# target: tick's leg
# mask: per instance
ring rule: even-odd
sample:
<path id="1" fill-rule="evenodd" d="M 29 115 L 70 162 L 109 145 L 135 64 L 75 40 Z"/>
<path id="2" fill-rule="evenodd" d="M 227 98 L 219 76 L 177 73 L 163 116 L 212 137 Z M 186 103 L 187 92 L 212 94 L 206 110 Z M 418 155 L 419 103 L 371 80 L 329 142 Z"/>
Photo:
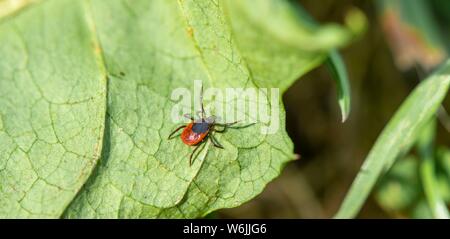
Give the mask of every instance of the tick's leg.
<path id="1" fill-rule="evenodd" d="M 168 139 L 171 139 L 172 136 L 181 129 L 186 127 L 186 125 L 183 125 L 181 126 L 176 129 L 169 135 Z"/>
<path id="2" fill-rule="evenodd" d="M 222 129 L 218 130 L 214 130 L 214 132 L 221 133 L 222 133 L 226 131 L 226 127 L 225 127 Z"/>
<path id="3" fill-rule="evenodd" d="M 198 118 L 202 120 L 202 122 L 204 122 L 204 118 L 203 115 L 204 115 L 202 111 L 197 111 L 196 114 Z"/>
<path id="4" fill-rule="evenodd" d="M 216 123 L 215 125 L 224 127 L 228 127 L 237 123 L 241 121 L 233 121 L 235 122 L 227 123 Z"/>
<path id="5" fill-rule="evenodd" d="M 225 132 L 228 127 L 232 128 L 234 127 L 229 127 L 239 122 L 241 121 L 234 121 L 236 122 L 226 123 L 215 123 L 215 127 L 216 126 L 224 127 L 220 130 L 216 130 L 216 132 L 221 133 Z"/>
<path id="6" fill-rule="evenodd" d="M 236 129 L 246 128 L 252 125 L 257 124 L 255 123 L 251 123 L 246 125 L 240 126 L 230 126 L 234 124 L 235 124 L 240 121 L 236 121 L 238 122 L 234 122 L 225 124 L 215 124 L 215 126 L 219 126 L 223 127 L 222 129 L 218 130 L 213 130 L 218 133 L 222 133 L 226 131 L 228 127 L 229 128 Z"/>
<path id="7" fill-rule="evenodd" d="M 257 123 L 249 123 L 251 124 L 236 126 L 231 126 L 233 127 L 227 126 L 227 128 L 240 129 L 249 127 L 256 124 Z"/>
<path id="8" fill-rule="evenodd" d="M 194 117 L 190 114 L 189 113 L 182 115 L 186 118 L 191 119 L 189 120 L 194 121 Z"/>
<path id="9" fill-rule="evenodd" d="M 240 121 L 234 121 L 236 122 L 229 123 L 225 123 L 223 124 L 219 123 L 215 123 L 214 126 L 218 126 L 223 127 L 222 129 L 218 130 L 213 130 L 218 133 L 222 133 L 225 132 L 228 127 L 239 122 Z"/>
<path id="10" fill-rule="evenodd" d="M 226 131 L 226 127 L 224 126 L 222 126 L 223 128 L 219 130 L 216 129 L 216 126 L 219 126 L 216 124 L 212 124 L 211 131 L 212 132 L 222 133 Z"/>
<path id="11" fill-rule="evenodd" d="M 214 146 L 218 148 L 224 149 L 224 148 L 217 140 L 213 134 L 210 134 L 210 139 Z"/>
<path id="12" fill-rule="evenodd" d="M 192 165 L 192 161 L 193 157 L 194 156 L 196 151 L 200 148 L 200 145 L 199 145 L 195 146 L 195 147 L 190 156 L 189 163 L 190 167 Z"/>
<path id="13" fill-rule="evenodd" d="M 201 109 L 202 119 L 206 118 L 205 117 L 205 112 L 203 102 L 203 83 L 201 87 L 200 97 L 201 105 Z"/>

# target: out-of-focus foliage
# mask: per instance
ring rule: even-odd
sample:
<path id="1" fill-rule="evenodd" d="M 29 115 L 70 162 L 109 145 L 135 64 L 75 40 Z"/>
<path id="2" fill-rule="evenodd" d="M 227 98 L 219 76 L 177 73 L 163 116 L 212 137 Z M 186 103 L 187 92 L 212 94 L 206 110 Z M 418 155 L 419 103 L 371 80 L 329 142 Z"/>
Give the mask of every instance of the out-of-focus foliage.
<path id="1" fill-rule="evenodd" d="M 405 70 L 413 67 L 419 65 L 428 70 L 434 67 L 447 58 L 446 48 L 436 20 L 433 16 L 430 5 L 430 1 L 422 0 L 378 0 L 380 19 L 387 40 L 390 45 L 397 64 L 400 69 Z"/>
<path id="2" fill-rule="evenodd" d="M 385 211 L 393 215 L 404 217 L 421 218 L 430 218 L 434 216 L 426 197 L 421 180 L 420 159 L 412 155 L 406 157 L 397 161 L 391 169 L 382 179 L 377 186 L 375 197 Z M 450 178 L 448 173 L 448 169 L 450 160 L 450 149 L 442 147 L 436 151 L 436 156 L 432 159 L 436 161 L 433 169 L 437 192 L 446 204 L 450 203 L 450 197 L 449 193 L 450 185 Z"/>
<path id="3" fill-rule="evenodd" d="M 390 212 L 401 211 L 406 210 L 421 197 L 420 182 L 418 175 L 419 163 L 417 158 L 413 156 L 409 156 L 400 160 L 393 166 L 385 177 L 380 181 L 377 189 L 376 198 L 380 203 L 384 209 Z"/>
<path id="4" fill-rule="evenodd" d="M 434 142 L 436 127 L 434 127 L 434 115 L 426 117 L 407 113 L 400 117 L 402 111 L 407 112 L 422 111 L 421 113 L 440 110 L 440 115 L 446 112 L 440 105 L 446 95 L 450 80 L 449 72 L 450 62 L 447 62 L 443 68 L 437 73 L 437 77 L 433 74 L 427 81 L 441 82 L 444 84 L 433 90 L 437 95 L 439 89 L 441 95 L 439 100 L 434 102 L 433 106 L 425 104 L 433 102 L 434 97 L 419 96 L 413 104 L 407 105 L 417 91 L 410 96 L 391 120 L 375 144 L 354 182 L 336 217 L 350 217 L 355 216 L 365 196 L 371 190 L 373 185 L 394 162 L 397 157 L 402 157 L 412 144 L 413 140 L 418 140 L 417 149 L 420 158 L 419 171 L 419 176 L 427 204 L 434 218 L 448 218 L 449 214 L 440 192 L 442 185 L 439 181 L 436 172 Z M 380 19 L 386 38 L 390 45 L 398 67 L 403 70 L 415 68 L 422 78 L 422 69 L 427 71 L 435 67 L 447 58 L 446 47 L 437 23 L 431 12 L 430 2 L 419 0 L 410 1 L 400 0 L 378 0 Z M 379 199 L 382 205 L 389 208 L 405 209 L 414 199 L 413 192 L 419 191 L 411 189 L 418 186 L 412 183 L 388 197 L 383 192 L 393 190 L 401 184 L 390 184 L 381 189 Z M 433 122 L 424 126 L 426 120 Z M 402 137 L 396 137 L 395 132 L 399 133 Z M 417 134 L 419 130 L 423 130 L 422 135 Z M 411 171 L 410 177 L 416 171 Z M 395 169 L 391 174 L 396 175 Z M 417 87 L 423 87 L 423 83 Z"/>
<path id="5" fill-rule="evenodd" d="M 411 1 L 399 0 L 390 1 L 386 0 L 379 0 L 380 18 L 387 39 L 390 44 L 394 57 L 399 68 L 403 70 L 414 67 L 418 70 L 419 78 L 423 76 L 420 69 L 428 70 L 434 67 L 448 57 L 448 50 L 450 46 L 449 33 L 446 29 L 450 23 L 450 1 L 434 0 L 430 1 L 418 0 Z M 394 213 L 402 211 L 407 215 L 418 218 L 425 217 L 448 218 L 449 214 L 447 207 L 450 189 L 449 178 L 446 174 L 446 146 L 440 146 L 437 151 L 434 143 L 437 129 L 433 120 L 419 139 L 416 147 L 418 160 L 415 167 L 410 168 L 408 173 L 421 181 L 421 184 L 408 183 L 403 186 L 399 193 L 388 196 L 383 194 L 387 186 L 393 184 L 392 176 L 396 174 L 396 168 L 405 167 L 402 161 L 398 162 L 391 171 L 382 181 L 378 190 L 377 198 L 381 206 Z M 410 210 L 400 207 L 390 208 L 389 201 L 406 197 L 405 193 L 412 187 L 416 188 L 416 192 L 421 190 L 422 194 L 418 202 L 409 198 L 411 202 L 406 205 Z M 445 108 L 441 106 L 438 113 L 439 121 L 448 132 L 450 122 Z"/>
<path id="6" fill-rule="evenodd" d="M 417 218 L 429 217 L 442 218 L 448 218 L 448 213 L 445 204 L 450 202 L 448 192 L 450 188 L 450 178 L 447 173 L 450 156 L 448 149 L 444 146 L 435 151 L 434 142 L 436 126 L 436 121 L 434 118 L 426 127 L 423 132 L 417 143 L 418 156 L 410 155 L 397 161 L 389 171 L 378 184 L 376 192 L 376 198 L 382 207 L 391 214 Z"/>
<path id="7" fill-rule="evenodd" d="M 285 96 L 289 134 L 294 140 L 296 152 L 302 156 L 300 160 L 290 166 L 300 180 L 310 187 L 302 187 L 303 193 L 309 196 L 301 199 L 301 205 L 314 205 L 316 217 L 330 217 L 336 212 L 355 175 L 360 169 L 362 160 L 373 145 L 377 136 L 394 114 L 398 107 L 413 90 L 421 80 L 427 78 L 431 71 L 448 58 L 448 48 L 450 44 L 450 1 L 442 0 L 360 0 L 342 1 L 326 0 L 322 1 L 308 0 L 300 0 L 308 12 L 321 22 L 342 20 L 346 12 L 355 6 L 361 8 L 369 18 L 370 26 L 367 33 L 361 40 L 342 52 L 346 63 L 352 88 L 352 111 L 345 125 L 340 125 L 331 121 L 336 115 L 336 111 L 329 96 L 326 71 L 322 68 L 305 76 L 308 80 L 294 85 Z M 396 162 L 392 168 L 389 163 L 376 178 L 377 186 L 372 197 L 368 197 L 360 211 L 354 214 L 360 217 L 401 217 L 426 218 L 439 217 L 439 201 L 449 205 L 449 185 L 448 162 L 450 135 L 445 127 L 450 128 L 443 113 L 450 103 L 448 95 L 440 108 L 437 104 L 439 119 L 436 126 L 431 160 L 425 160 L 417 145 L 412 143 L 409 151 L 405 149 L 390 162 Z M 279 203 L 281 197 L 285 202 L 294 197 L 301 198 L 296 191 L 286 192 L 280 182 L 294 178 L 281 176 L 279 183 L 270 184 L 268 191 L 254 201 L 244 206 L 246 212 L 252 211 L 258 217 L 286 217 L 283 212 L 287 211 L 300 217 L 314 217 L 304 208 L 292 203 Z M 226 216 L 233 217 L 239 209 L 226 211 Z M 284 210 L 266 210 L 273 205 Z M 363 197 L 362 191 L 356 190 L 355 196 Z M 427 102 L 430 98 L 424 98 L 420 101 Z M 425 192 L 425 187 L 434 189 Z M 439 200 L 435 200 L 433 195 L 438 195 Z M 434 113 L 429 116 L 434 119 Z"/>
<path id="8" fill-rule="evenodd" d="M 336 216 L 340 218 L 354 217 L 359 211 L 372 189 L 378 179 L 391 167 L 395 160 L 409 150 L 412 145 L 419 137 L 427 122 L 431 120 L 445 97 L 450 86 L 450 60 L 443 67 L 433 74 L 420 84 L 416 88 L 403 103 L 384 129 L 371 150 L 360 170 Z"/>

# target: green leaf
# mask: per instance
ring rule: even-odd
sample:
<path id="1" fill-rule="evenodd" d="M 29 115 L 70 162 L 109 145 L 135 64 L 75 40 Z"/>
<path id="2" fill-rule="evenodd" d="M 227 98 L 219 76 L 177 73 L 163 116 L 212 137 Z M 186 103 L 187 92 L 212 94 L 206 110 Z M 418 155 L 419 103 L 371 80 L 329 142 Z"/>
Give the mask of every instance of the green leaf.
<path id="1" fill-rule="evenodd" d="M 377 140 L 366 159 L 361 169 L 353 183 L 338 212 L 335 217 L 338 218 L 350 218 L 355 216 L 358 212 L 374 186 L 377 180 L 383 173 L 387 171 L 398 157 L 407 152 L 420 133 L 423 127 L 435 114 L 446 94 L 450 84 L 450 61 L 420 84 L 416 88 L 400 107 L 393 117 L 389 122 Z"/>
<path id="2" fill-rule="evenodd" d="M 348 117 L 350 112 L 351 104 L 351 93 L 350 86 L 348 78 L 347 73 L 343 59 L 337 51 L 333 50 L 330 54 L 326 62 L 335 81 L 337 86 L 338 98 L 339 105 L 341 110 L 342 118 L 343 123 Z"/>
<path id="3" fill-rule="evenodd" d="M 97 44 L 82 8 L 76 2 L 71 9 L 66 8 L 67 1 L 55 1 L 39 6 L 17 18 L 7 20 L 0 25 L 0 180 L 0 217 L 59 217 L 86 181 L 99 159 L 103 140 L 106 105 L 106 76 L 100 54 L 96 49 Z"/>
<path id="4" fill-rule="evenodd" d="M 309 26 L 296 8 L 287 1 L 271 0 L 250 1 L 134 0 L 47 0 L 24 6 L 0 16 L 0 199 L 0 217 L 128 218 L 179 217 L 200 217 L 220 208 L 237 206 L 259 194 L 268 182 L 279 174 L 284 164 L 293 159 L 292 144 L 284 129 L 285 116 L 282 105 L 279 114 L 280 130 L 273 134 L 260 134 L 263 123 L 237 130 L 232 129 L 217 137 L 226 150 L 213 148 L 207 143 L 190 168 L 188 157 L 192 149 L 178 140 L 166 140 L 168 135 L 177 126 L 171 120 L 171 109 L 177 103 L 169 99 L 173 89 L 181 87 L 192 89 L 194 80 L 201 80 L 205 87 L 225 88 L 230 87 L 280 88 L 282 93 L 301 75 L 322 63 L 331 49 L 342 46 L 352 38 L 349 29 L 334 25 L 323 27 Z M 298 44 L 307 41 L 309 46 Z"/>

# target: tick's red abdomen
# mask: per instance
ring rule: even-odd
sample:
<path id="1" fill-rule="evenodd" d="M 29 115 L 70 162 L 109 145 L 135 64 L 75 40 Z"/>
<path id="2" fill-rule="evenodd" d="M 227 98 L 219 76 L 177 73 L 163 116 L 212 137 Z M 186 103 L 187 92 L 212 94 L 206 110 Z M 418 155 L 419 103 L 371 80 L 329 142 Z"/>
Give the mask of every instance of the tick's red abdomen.
<path id="1" fill-rule="evenodd" d="M 184 144 L 185 143 L 187 145 L 193 146 L 198 144 L 199 143 L 205 138 L 208 133 L 208 131 L 200 133 L 197 133 L 192 130 L 194 123 L 189 123 L 186 128 L 185 128 L 181 134 L 181 138 Z"/>

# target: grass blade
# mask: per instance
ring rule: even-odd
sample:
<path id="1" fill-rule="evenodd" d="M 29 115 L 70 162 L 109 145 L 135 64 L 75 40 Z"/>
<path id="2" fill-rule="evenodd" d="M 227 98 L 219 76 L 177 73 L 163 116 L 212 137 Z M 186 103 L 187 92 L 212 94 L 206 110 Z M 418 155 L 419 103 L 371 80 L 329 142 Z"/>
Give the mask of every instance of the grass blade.
<path id="1" fill-rule="evenodd" d="M 416 88 L 407 98 L 382 132 L 366 159 L 361 169 L 353 183 L 341 207 L 334 218 L 351 218 L 356 216 L 375 184 L 378 178 L 393 164 L 395 160 L 409 149 L 415 141 L 426 123 L 434 116 L 445 96 L 450 85 L 450 60 L 437 71 L 416 87 Z"/>
<path id="2" fill-rule="evenodd" d="M 346 68 L 343 60 L 339 53 L 335 50 L 330 52 L 329 57 L 326 62 L 332 76 L 336 82 L 337 88 L 338 97 L 338 101 L 342 116 L 342 122 L 345 122 L 350 112 L 351 106 L 351 91 Z"/>
<path id="3" fill-rule="evenodd" d="M 434 143 L 436 128 L 436 120 L 432 118 L 431 122 L 426 125 L 418 140 L 417 145 L 418 152 L 421 158 L 420 171 L 420 175 L 422 183 L 425 196 L 427 200 L 428 205 L 434 218 L 444 219 L 449 218 L 449 214 L 444 201 L 439 190 L 439 184 L 438 179 L 436 173 L 436 168 L 434 152 Z"/>

